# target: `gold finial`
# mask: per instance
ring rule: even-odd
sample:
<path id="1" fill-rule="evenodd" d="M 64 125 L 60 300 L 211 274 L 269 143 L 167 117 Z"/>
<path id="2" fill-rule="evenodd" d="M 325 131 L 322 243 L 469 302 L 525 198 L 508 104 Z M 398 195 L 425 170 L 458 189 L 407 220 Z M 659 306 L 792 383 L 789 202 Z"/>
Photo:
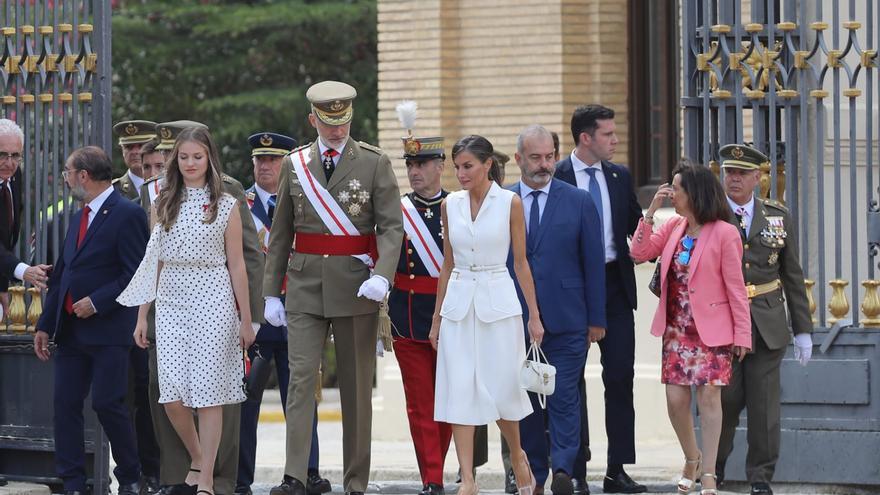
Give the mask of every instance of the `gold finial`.
<path id="1" fill-rule="evenodd" d="M 26 315 L 24 296 L 24 287 L 19 285 L 9 287 L 10 299 L 10 304 L 8 314 L 9 319 L 8 324 L 8 330 L 13 333 L 24 333 L 26 329 L 25 321 Z"/>
<path id="2" fill-rule="evenodd" d="M 27 330 L 30 332 L 34 332 L 37 323 L 42 313 L 42 304 L 41 300 L 42 294 L 41 290 L 35 287 L 27 288 L 27 292 L 31 295 L 31 300 L 27 312 Z"/>
<path id="3" fill-rule="evenodd" d="M 832 325 L 841 319 L 845 318 L 850 309 L 850 305 L 847 299 L 844 289 L 848 284 L 847 280 L 837 279 L 833 279 L 829 283 L 833 290 L 831 299 L 828 305 L 828 309 L 832 316 L 827 320 L 829 325 Z"/>
<path id="4" fill-rule="evenodd" d="M 806 279 L 804 280 L 806 291 L 806 293 L 811 320 L 814 325 L 819 322 L 815 316 L 816 309 L 816 305 L 815 300 L 813 294 L 813 290 L 815 283 L 815 281 L 811 279 Z"/>
<path id="5" fill-rule="evenodd" d="M 865 317 L 862 321 L 862 326 L 867 327 L 880 327 L 880 295 L 878 295 L 878 287 L 880 287 L 880 280 L 869 279 L 862 282 L 862 284 L 865 289 L 865 293 L 863 301 L 861 305 L 861 309 Z"/>

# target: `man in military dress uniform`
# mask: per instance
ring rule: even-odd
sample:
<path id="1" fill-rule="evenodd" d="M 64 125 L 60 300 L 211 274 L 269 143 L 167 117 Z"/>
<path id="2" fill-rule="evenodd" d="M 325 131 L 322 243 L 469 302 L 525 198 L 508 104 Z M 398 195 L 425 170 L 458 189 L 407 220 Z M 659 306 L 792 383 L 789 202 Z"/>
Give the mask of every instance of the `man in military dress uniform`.
<path id="1" fill-rule="evenodd" d="M 155 320 L 152 307 L 149 317 L 148 339 L 152 342 L 149 351 L 150 381 L 150 400 L 153 423 L 160 449 L 160 480 L 162 485 L 175 492 L 174 487 L 180 488 L 186 477 L 190 464 L 189 455 L 166 415 L 163 407 L 159 404 L 158 373 L 155 344 Z M 242 185 L 232 177 L 222 173 L 223 192 L 230 194 L 236 199 L 242 221 L 242 233 L 243 249 L 250 292 L 250 303 L 253 314 L 259 315 L 263 305 L 261 293 L 264 259 Z M 215 466 L 215 495 L 230 495 L 234 493 L 238 463 L 241 408 L 240 404 L 223 405 L 223 426 Z M 161 140 L 158 148 L 171 149 L 180 132 L 185 128 L 195 126 L 208 127 L 195 121 L 182 120 L 158 124 L 156 130 Z M 162 186 L 164 173 L 145 181 L 141 189 L 141 205 L 148 213 Z M 260 327 L 255 317 L 255 331 Z"/>
<path id="2" fill-rule="evenodd" d="M 393 349 L 400 367 L 406 401 L 407 414 L 423 486 L 422 495 L 444 494 L 443 469 L 451 438 L 450 424 L 434 421 L 434 391 L 437 354 L 428 339 L 435 304 L 439 272 L 443 262 L 443 239 L 441 219 L 441 203 L 448 193 L 440 188 L 445 156 L 442 137 L 404 137 L 404 155 L 409 183 L 414 191 L 403 196 L 401 202 L 406 235 L 402 244 L 394 284 L 388 302 L 394 340 Z"/>
<path id="3" fill-rule="evenodd" d="M 133 120 L 118 122 L 113 128 L 114 133 L 119 137 L 119 144 L 122 151 L 124 161 L 128 169 L 124 175 L 112 181 L 114 188 L 125 197 L 131 200 L 138 200 L 140 189 L 144 181 L 141 157 L 141 148 L 145 144 L 156 137 L 156 122 L 142 120 Z"/>
<path id="4" fill-rule="evenodd" d="M 279 327 L 287 320 L 289 345 L 290 379 L 287 408 L 287 443 L 285 473 L 282 485 L 272 488 L 271 495 L 299 495 L 304 494 L 315 402 L 314 392 L 324 344 L 332 324 L 338 366 L 337 371 L 341 395 L 343 431 L 344 488 L 347 493 L 363 493 L 369 478 L 372 410 L 371 397 L 375 367 L 378 311 L 395 273 L 403 232 L 399 190 L 389 158 L 379 149 L 349 137 L 355 89 L 347 84 L 329 80 L 311 86 L 306 95 L 312 106 L 308 121 L 317 131 L 319 139 L 290 153 L 283 161 L 278 197 L 266 265 L 264 291 L 267 321 Z M 287 296 L 285 304 L 280 299 L 285 272 L 287 276 Z"/>
<path id="5" fill-rule="evenodd" d="M 249 143 L 252 148 L 252 156 L 255 184 L 246 191 L 247 202 L 264 252 L 268 252 L 268 245 L 277 199 L 277 192 L 282 158 L 295 147 L 296 141 L 291 137 L 269 132 L 262 132 L 249 136 Z M 263 391 L 251 388 L 247 401 L 242 404 L 241 421 L 241 435 L 236 493 L 250 495 L 254 477 L 258 422 Z M 286 404 L 289 375 L 287 332 L 285 327 L 264 323 L 257 334 L 255 344 L 247 351 L 252 364 L 259 355 L 262 363 L 266 365 L 265 372 L 270 373 L 268 366 L 274 361 L 282 404 Z M 317 428 L 317 415 L 315 415 L 311 440 L 312 450 L 309 458 L 307 488 L 309 495 L 318 495 L 332 490 L 329 481 L 320 476 Z M 250 372 L 257 373 L 257 366 L 253 365 Z M 262 292 L 262 287 L 250 289 Z"/>
<path id="6" fill-rule="evenodd" d="M 746 474 L 751 486 L 751 494 L 773 494 L 770 485 L 779 455 L 780 435 L 780 365 L 791 338 L 790 325 L 794 335 L 794 356 L 805 366 L 812 354 L 812 325 L 801 266 L 798 257 L 797 232 L 787 209 L 777 201 L 756 198 L 754 192 L 760 180 L 760 167 L 770 161 L 763 153 L 745 145 L 728 145 L 721 148 L 720 153 L 724 175 L 724 187 L 744 243 L 743 267 L 752 316 L 753 351 L 741 362 L 734 361 L 731 383 L 722 390 L 723 421 L 716 470 L 720 482 L 723 478 L 725 463 L 733 448 L 733 441 L 742 408 L 747 408 L 747 441 Z M 786 318 L 786 305 L 791 319 Z"/>

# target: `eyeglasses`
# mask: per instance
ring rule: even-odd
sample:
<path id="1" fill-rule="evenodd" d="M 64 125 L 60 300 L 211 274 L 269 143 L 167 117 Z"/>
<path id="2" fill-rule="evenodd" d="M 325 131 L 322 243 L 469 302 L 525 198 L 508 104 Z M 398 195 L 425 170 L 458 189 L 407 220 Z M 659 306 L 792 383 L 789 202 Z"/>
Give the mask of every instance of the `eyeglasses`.
<path id="1" fill-rule="evenodd" d="M 75 173 L 81 171 L 78 169 L 63 169 L 61 172 L 63 179 L 66 180 L 69 178 L 70 174 Z"/>
<path id="2" fill-rule="evenodd" d="M 682 246 L 686 249 L 680 252 L 678 256 L 678 262 L 683 265 L 688 265 L 691 258 L 691 253 L 697 239 L 688 235 L 684 235 L 686 236 L 681 240 Z"/>
<path id="3" fill-rule="evenodd" d="M 4 162 L 11 159 L 15 163 L 20 163 L 22 160 L 22 156 L 20 153 L 16 153 L 0 152 L 0 162 Z"/>

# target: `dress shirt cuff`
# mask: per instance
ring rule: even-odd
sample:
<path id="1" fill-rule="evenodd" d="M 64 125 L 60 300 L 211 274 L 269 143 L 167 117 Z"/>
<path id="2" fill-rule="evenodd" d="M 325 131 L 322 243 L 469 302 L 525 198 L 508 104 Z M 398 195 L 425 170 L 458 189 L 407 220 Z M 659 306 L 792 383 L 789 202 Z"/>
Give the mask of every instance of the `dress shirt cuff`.
<path id="1" fill-rule="evenodd" d="M 14 277 L 20 281 L 24 281 L 23 277 L 25 272 L 30 266 L 25 263 L 20 262 L 14 269 Z"/>

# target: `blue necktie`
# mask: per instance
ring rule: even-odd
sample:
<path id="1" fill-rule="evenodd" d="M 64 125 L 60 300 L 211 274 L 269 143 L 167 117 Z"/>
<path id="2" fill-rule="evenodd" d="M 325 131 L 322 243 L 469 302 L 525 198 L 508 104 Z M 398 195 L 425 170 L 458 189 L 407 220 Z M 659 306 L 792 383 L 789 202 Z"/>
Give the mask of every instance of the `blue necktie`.
<path id="1" fill-rule="evenodd" d="M 533 249 L 537 240 L 537 235 L 540 222 L 540 213 L 538 199 L 541 193 L 541 190 L 534 190 L 529 194 L 532 198 L 531 202 L 529 220 L 527 240 L 527 244 L 530 249 Z"/>
<path id="2" fill-rule="evenodd" d="M 271 194 L 267 202 L 268 206 L 267 216 L 270 222 L 271 222 L 274 216 L 275 209 L 277 198 L 277 194 Z"/>
<path id="3" fill-rule="evenodd" d="M 591 167 L 585 169 L 590 178 L 588 186 L 588 190 L 597 209 L 600 221 L 600 225 L 604 224 L 603 205 L 601 191 L 595 175 L 598 170 Z M 602 231 L 604 234 L 604 225 Z"/>

